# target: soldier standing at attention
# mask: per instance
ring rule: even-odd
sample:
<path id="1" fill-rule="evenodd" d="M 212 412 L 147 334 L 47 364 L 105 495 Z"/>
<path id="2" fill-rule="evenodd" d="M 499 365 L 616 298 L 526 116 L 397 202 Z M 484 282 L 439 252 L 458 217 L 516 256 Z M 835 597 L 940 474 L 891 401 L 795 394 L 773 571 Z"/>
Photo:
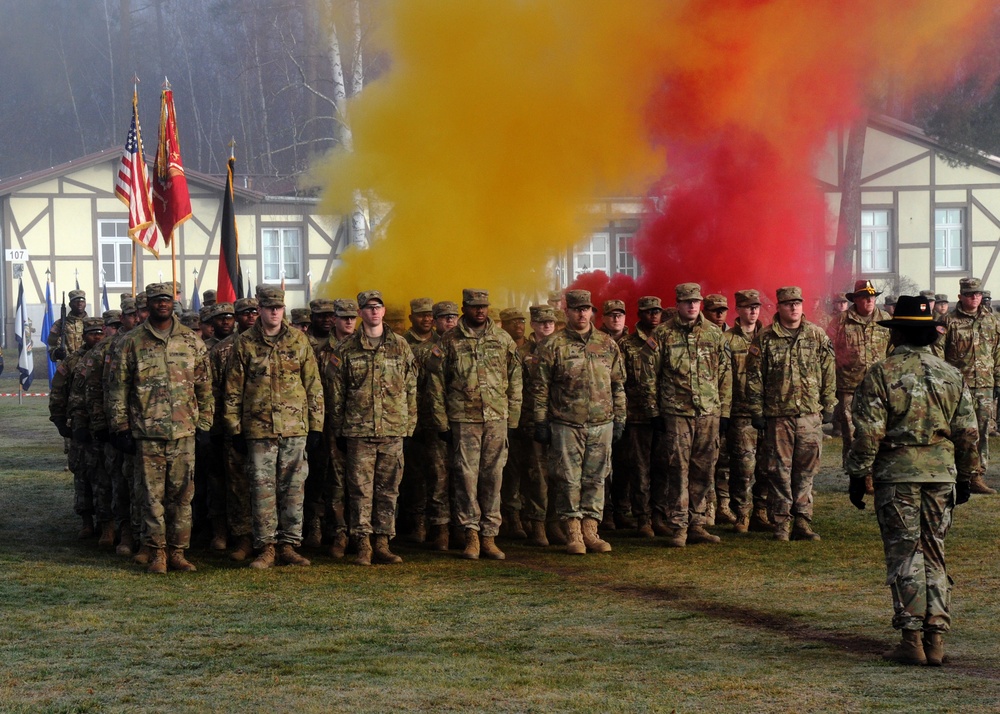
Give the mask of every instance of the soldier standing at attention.
<path id="1" fill-rule="evenodd" d="M 351 533 L 357 548 L 356 565 L 401 563 L 402 559 L 389 550 L 389 542 L 395 534 L 396 503 L 404 466 L 403 439 L 412 436 L 417 423 L 416 364 L 406 340 L 382 322 L 385 308 L 381 293 L 377 290 L 359 292 L 357 301 L 361 309 L 362 328 L 336 346 L 324 364 L 327 403 L 330 414 L 331 435 L 339 449 L 346 454 Z M 375 533 L 374 549 L 369 538 Z"/>
<path id="2" fill-rule="evenodd" d="M 58 319 L 53 323 L 46 341 L 53 360 L 57 362 L 64 360 L 69 354 L 79 349 L 83 340 L 83 320 L 87 317 L 86 306 L 86 296 L 84 290 L 76 289 L 69 291 L 69 312 L 66 316 L 65 323 L 62 318 Z M 65 349 L 62 344 L 62 339 L 65 331 Z"/>
<path id="3" fill-rule="evenodd" d="M 1000 397 L 1000 325 L 990 311 L 983 304 L 982 280 L 976 278 L 961 278 L 959 304 L 940 321 L 945 331 L 943 337 L 934 344 L 935 354 L 960 370 L 972 395 L 978 426 L 980 467 L 969 483 L 973 494 L 995 494 L 995 490 L 987 485 L 984 480 L 988 464 L 989 451 L 988 446 L 989 424 L 994 400 Z"/>
<path id="4" fill-rule="evenodd" d="M 334 305 L 334 300 L 326 298 L 316 298 L 309 302 L 310 325 L 307 334 L 311 344 L 317 353 L 328 341 L 336 320 Z"/>
<path id="5" fill-rule="evenodd" d="M 630 478 L 628 468 L 628 447 L 627 440 L 623 438 L 616 442 L 612 449 L 612 466 L 610 475 L 605 484 L 605 498 L 603 518 L 600 527 L 604 530 L 615 530 L 619 527 L 632 529 L 636 527 L 636 522 L 631 513 L 630 492 Z M 613 339 L 620 350 L 623 343 L 630 336 L 626 321 L 625 301 L 614 299 L 604 301 L 602 308 L 602 325 L 600 330 Z"/>
<path id="6" fill-rule="evenodd" d="M 323 392 L 314 351 L 304 333 L 284 323 L 284 291 L 277 287 L 264 286 L 257 289 L 260 316 L 252 327 L 240 335 L 233 350 L 225 390 L 225 428 L 233 437 L 234 448 L 246 454 L 246 466 L 251 488 L 254 544 L 258 554 L 251 567 L 257 569 L 270 568 L 277 563 L 307 567 L 311 563 L 294 550 L 302 541 L 304 485 L 309 470 L 304 453 L 321 445 L 324 413 Z"/>
<path id="7" fill-rule="evenodd" d="M 713 484 L 708 497 L 707 512 L 707 525 L 734 524 L 736 519 L 730 507 L 730 490 L 729 483 L 730 473 L 729 454 L 725 431 L 720 431 L 719 437 L 720 441 L 719 454 L 716 464 Z M 729 308 L 727 298 L 721 294 L 709 294 L 704 301 L 703 309 L 706 319 L 725 333 L 728 328 L 726 320 Z"/>
<path id="8" fill-rule="evenodd" d="M 950 302 L 947 294 L 939 293 L 935 295 L 935 303 L 933 316 L 936 321 L 944 317 L 949 311 Z"/>
<path id="9" fill-rule="evenodd" d="M 295 308 L 291 310 L 290 322 L 293 327 L 302 332 L 308 335 L 309 330 L 311 323 L 310 313 L 308 308 Z"/>
<path id="10" fill-rule="evenodd" d="M 822 444 L 822 423 L 831 423 L 836 403 L 835 359 L 830 339 L 820 327 L 806 320 L 802 313 L 802 291 L 798 286 L 780 287 L 777 292 L 778 312 L 773 323 L 760 331 L 749 348 L 746 388 L 754 427 L 765 432 L 770 474 L 769 509 L 774 521 L 774 538 L 782 542 L 790 539 L 819 540 L 819 536 L 811 529 L 813 510 L 812 484 L 820 463 Z"/>
<path id="11" fill-rule="evenodd" d="M 323 444 L 308 453 L 309 471 L 305 484 L 304 523 L 304 532 L 303 547 L 312 548 L 321 548 L 323 540 L 323 520 L 327 510 L 326 499 L 330 490 L 328 486 L 330 449 L 324 435 Z M 328 344 L 336 320 L 334 299 L 316 298 L 309 302 L 310 324 L 307 336 L 317 358 L 318 367 L 321 349 Z"/>
<path id="12" fill-rule="evenodd" d="M 614 341 L 592 325 L 593 307 L 589 290 L 571 290 L 566 293 L 567 328 L 546 339 L 538 349 L 537 377 L 533 379 L 534 438 L 538 443 L 549 444 L 549 472 L 556 485 L 556 510 L 566 529 L 566 553 L 609 552 L 612 546 L 599 537 L 597 528 L 604 506 L 605 482 L 610 473 L 612 445 L 624 434 L 626 416 L 625 393 L 625 372 L 620 352 Z"/>
<path id="13" fill-rule="evenodd" d="M 491 559 L 504 559 L 506 555 L 494 544 L 501 522 L 500 505 L 503 468 L 507 460 L 508 430 L 516 429 L 519 422 L 522 402 L 522 368 L 513 339 L 488 317 L 489 295 L 485 290 L 463 289 L 462 317 L 456 327 L 443 335 L 439 348 L 442 354 L 440 371 L 431 373 L 430 388 L 434 398 L 434 416 L 440 438 L 450 445 L 455 483 L 456 517 L 459 525 L 465 529 L 466 542 L 463 557 L 477 560 L 481 555 Z"/>
<path id="14" fill-rule="evenodd" d="M 399 519 L 401 527 L 410 529 L 408 539 L 417 543 L 423 543 L 427 535 L 427 528 L 425 511 L 427 502 L 425 462 L 420 458 L 421 447 L 415 439 L 408 439 L 404 446 L 404 468 L 399 497 Z M 418 346 L 437 341 L 435 337 L 433 309 L 434 303 L 430 297 L 411 299 L 409 317 L 410 327 L 403 336 L 413 352 Z"/>
<path id="15" fill-rule="evenodd" d="M 534 442 L 531 435 L 519 428 L 508 432 L 508 458 L 504 468 L 501 492 L 501 511 L 502 519 L 500 536 L 516 539 L 524 539 L 528 537 L 520 513 L 522 506 L 521 485 L 528 477 L 528 455 Z M 502 329 L 509 334 L 517 348 L 520 357 L 521 349 L 527 342 L 525 335 L 526 321 L 524 312 L 520 308 L 508 307 L 500 311 L 500 318 Z M 522 395 L 525 395 L 525 375 L 522 370 Z M 521 424 L 524 423 L 526 410 L 522 408 Z"/>
<path id="16" fill-rule="evenodd" d="M 526 317 L 524 311 L 519 308 L 510 307 L 502 309 L 500 313 L 501 326 L 511 337 L 518 348 L 524 345 L 526 341 Z"/>
<path id="17" fill-rule="evenodd" d="M 848 460 L 851 502 L 860 509 L 864 509 L 864 477 L 874 471 L 875 505 L 884 547 L 887 575 L 894 607 L 893 627 L 902 633 L 902 641 L 883 658 L 904 664 L 941 666 L 944 655 L 943 634 L 950 630 L 949 610 L 951 583 L 944 560 L 944 541 L 952 520 L 953 507 L 970 499 L 970 480 L 978 471 L 977 445 L 979 437 L 972 398 L 959 370 L 933 355 L 930 347 L 939 337 L 928 301 L 922 297 L 900 296 L 894 318 L 880 323 L 891 330 L 894 349 L 886 360 L 873 366 L 856 392 L 854 419 L 856 434 Z"/>
<path id="18" fill-rule="evenodd" d="M 199 323 L 198 328 L 192 327 L 192 329 L 199 333 L 208 350 L 219 341 L 215 338 L 215 332 L 212 317 L 214 312 L 215 306 L 204 306 L 198 311 Z"/>
<path id="19" fill-rule="evenodd" d="M 122 452 L 135 454 L 136 475 L 143 483 L 143 542 L 152 552 L 147 572 L 163 574 L 166 570 L 193 571 L 196 567 L 186 560 L 184 551 L 189 547 L 192 521 L 191 507 L 194 485 L 195 441 L 208 442 L 214 414 L 207 351 L 198 336 L 181 325 L 173 310 L 173 288 L 168 282 L 147 285 L 145 296 L 151 310 L 147 321 L 129 333 L 122 342 L 109 393 L 109 428 Z"/>

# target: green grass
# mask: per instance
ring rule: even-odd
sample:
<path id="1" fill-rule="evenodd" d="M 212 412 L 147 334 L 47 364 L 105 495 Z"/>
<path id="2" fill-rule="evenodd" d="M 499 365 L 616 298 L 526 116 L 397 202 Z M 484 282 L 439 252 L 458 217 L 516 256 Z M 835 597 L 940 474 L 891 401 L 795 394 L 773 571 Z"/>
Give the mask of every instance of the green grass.
<path id="1" fill-rule="evenodd" d="M 740 539 L 723 532 L 723 544 L 674 550 L 626 536 L 610 537 L 615 549 L 609 556 L 576 557 L 505 543 L 506 563 L 468 562 L 399 545 L 403 566 L 360 568 L 319 556 L 309 569 L 280 568 L 258 573 L 203 550 L 191 553 L 198 573 L 153 578 L 120 558 L 75 540 L 71 477 L 64 469 L 61 442 L 47 422 L 45 399 L 28 399 L 23 407 L 8 397 L 0 405 L 0 711 L 367 711 L 848 712 L 987 711 L 1000 709 L 995 513 L 1000 497 L 977 497 L 959 509 L 948 545 L 954 589 L 954 630 L 947 640 L 950 664 L 942 668 L 906 668 L 883 663 L 878 654 L 895 640 L 874 513 L 851 508 L 839 469 L 839 441 L 826 441 L 823 473 L 817 483 L 815 528 L 825 538 L 819 543 L 778 544 L 759 534 Z"/>

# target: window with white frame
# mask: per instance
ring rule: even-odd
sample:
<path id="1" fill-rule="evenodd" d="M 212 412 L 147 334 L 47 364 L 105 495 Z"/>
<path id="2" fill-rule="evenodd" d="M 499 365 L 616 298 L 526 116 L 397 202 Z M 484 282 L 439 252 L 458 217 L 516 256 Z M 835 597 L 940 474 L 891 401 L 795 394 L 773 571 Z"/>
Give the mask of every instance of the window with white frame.
<path id="1" fill-rule="evenodd" d="M 617 238 L 617 249 L 616 272 L 626 275 L 633 278 L 637 278 L 639 274 L 639 268 L 634 251 L 634 243 L 635 237 L 634 233 L 618 233 Z"/>
<path id="2" fill-rule="evenodd" d="M 574 278 L 586 272 L 600 270 L 608 273 L 609 248 L 610 234 L 606 232 L 593 233 L 590 240 L 579 246 L 574 253 Z"/>
<path id="3" fill-rule="evenodd" d="M 886 210 L 862 210 L 861 217 L 860 249 L 861 273 L 882 273 L 890 271 L 890 212 Z"/>
<path id="4" fill-rule="evenodd" d="M 299 283 L 302 279 L 302 232 L 300 228 L 262 228 L 263 278 L 265 283 L 280 283 L 283 279 L 288 283 Z"/>
<path id="5" fill-rule="evenodd" d="M 946 208 L 944 209 L 935 209 L 935 269 L 940 270 L 965 270 L 964 229 L 964 208 Z"/>
<path id="6" fill-rule="evenodd" d="M 100 219 L 98 223 L 99 252 L 104 283 L 109 287 L 115 288 L 131 286 L 131 270 L 133 243 L 128 233 L 128 219 Z"/>

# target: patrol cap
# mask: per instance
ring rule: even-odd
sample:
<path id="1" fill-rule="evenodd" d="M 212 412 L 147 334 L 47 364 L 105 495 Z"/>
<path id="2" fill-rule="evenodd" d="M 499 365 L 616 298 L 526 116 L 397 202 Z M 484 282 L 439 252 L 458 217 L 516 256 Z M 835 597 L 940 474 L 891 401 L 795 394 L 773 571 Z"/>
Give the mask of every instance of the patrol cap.
<path id="1" fill-rule="evenodd" d="M 986 300 L 991 300 L 991 291 L 987 290 L 983 290 L 983 299 Z"/>
<path id="2" fill-rule="evenodd" d="M 545 322 L 549 321 L 554 322 L 556 321 L 555 309 L 548 305 L 533 305 L 529 307 L 530 318 L 531 322 Z"/>
<path id="3" fill-rule="evenodd" d="M 215 305 L 211 306 L 213 309 L 210 315 L 211 318 L 229 316 L 231 317 L 235 315 L 234 304 L 227 302 L 217 303 Z"/>
<path id="4" fill-rule="evenodd" d="M 355 300 L 348 298 L 342 298 L 333 300 L 334 306 L 334 313 L 336 317 L 349 318 L 356 318 L 358 314 L 358 307 Z"/>
<path id="5" fill-rule="evenodd" d="M 260 307 L 285 307 L 285 291 L 279 287 L 273 286 L 257 286 L 256 295 Z"/>
<path id="6" fill-rule="evenodd" d="M 895 306 L 897 303 L 897 299 L 893 296 L 889 295 L 884 300 L 884 304 L 887 306 Z"/>
<path id="7" fill-rule="evenodd" d="M 105 325 L 105 320 L 101 317 L 88 317 L 84 319 L 84 328 L 83 330 L 85 334 L 89 332 L 95 332 L 102 333 Z"/>
<path id="8" fill-rule="evenodd" d="M 311 323 L 310 312 L 308 308 L 293 308 L 291 311 L 291 323 L 294 325 L 299 325 Z"/>
<path id="9" fill-rule="evenodd" d="M 654 309 L 658 309 L 662 310 L 661 298 L 654 296 L 644 296 L 639 298 L 638 303 L 638 310 L 641 311 Z"/>
<path id="10" fill-rule="evenodd" d="M 445 316 L 458 316 L 460 311 L 457 304 L 451 301 L 442 301 L 434 304 L 432 312 L 434 318 Z"/>
<path id="11" fill-rule="evenodd" d="M 561 323 L 564 324 L 566 323 L 566 318 L 565 311 L 557 308 L 552 308 L 556 319 L 556 323 L 559 324 Z"/>
<path id="12" fill-rule="evenodd" d="M 383 305 L 385 304 L 380 291 L 378 290 L 370 290 L 359 292 L 357 296 L 357 303 L 360 308 L 363 308 L 368 302 L 375 301 Z"/>
<path id="13" fill-rule="evenodd" d="M 121 312 L 124 315 L 134 314 L 136 311 L 136 300 L 132 297 L 123 295 L 120 300 Z"/>
<path id="14" fill-rule="evenodd" d="M 853 300 L 857 297 L 876 297 L 882 294 L 882 292 L 876 290 L 870 280 L 858 280 L 855 284 L 853 292 L 847 293 L 844 296 L 849 300 Z"/>
<path id="15" fill-rule="evenodd" d="M 602 314 L 607 315 L 614 312 L 620 312 L 624 314 L 626 311 L 624 301 L 615 299 L 613 299 L 604 301 L 602 308 Z"/>
<path id="16" fill-rule="evenodd" d="M 327 298 L 317 298 L 309 302 L 309 312 L 314 315 L 323 314 L 336 313 L 334 300 Z"/>
<path id="17" fill-rule="evenodd" d="M 553 302 L 561 302 L 563 298 L 563 291 L 558 290 L 548 292 L 548 301 Z"/>
<path id="18" fill-rule="evenodd" d="M 761 305 L 759 291 L 753 289 L 739 290 L 735 293 L 736 307 L 751 307 L 755 306 L 759 307 Z"/>
<path id="19" fill-rule="evenodd" d="M 924 295 L 912 296 L 903 295 L 898 298 L 892 319 L 878 321 L 879 325 L 890 328 L 901 329 L 925 328 L 929 326 L 933 329 L 934 321 L 928 300 Z"/>
<path id="20" fill-rule="evenodd" d="M 197 312 L 190 310 L 186 310 L 181 313 L 180 319 L 182 324 L 192 329 L 196 329 L 200 324 L 200 318 Z"/>
<path id="21" fill-rule="evenodd" d="M 417 298 L 410 301 L 410 313 L 414 315 L 426 313 L 433 313 L 433 300 L 430 298 Z"/>
<path id="22" fill-rule="evenodd" d="M 122 313 L 121 310 L 112 309 L 103 312 L 102 317 L 104 326 L 120 325 Z"/>
<path id="23" fill-rule="evenodd" d="M 508 322 L 516 320 L 525 320 L 526 318 L 524 311 L 519 308 L 513 307 L 508 307 L 501 310 L 500 315 L 501 322 Z"/>
<path id="24" fill-rule="evenodd" d="M 253 310 L 257 310 L 259 306 L 258 300 L 253 297 L 244 297 L 237 300 L 234 306 L 234 310 L 236 314 L 244 313 Z"/>
<path id="25" fill-rule="evenodd" d="M 69 301 L 72 302 L 76 300 L 81 299 L 85 300 L 86 296 L 85 291 L 79 289 L 69 290 Z"/>
<path id="26" fill-rule="evenodd" d="M 729 308 L 727 298 L 721 294 L 710 294 L 704 298 L 704 310 L 708 311 L 717 310 L 728 310 Z"/>
<path id="27" fill-rule="evenodd" d="M 146 309 L 148 300 L 146 292 L 142 291 L 136 295 L 135 300 L 137 309 Z"/>
<path id="28" fill-rule="evenodd" d="M 982 292 L 982 281 L 978 278 L 969 277 L 971 278 L 964 278 L 960 279 L 960 294 L 970 294 L 978 292 Z"/>
<path id="29" fill-rule="evenodd" d="M 217 291 L 210 289 L 203 292 L 203 303 L 211 305 L 217 303 Z"/>
<path id="30" fill-rule="evenodd" d="M 467 289 L 463 289 L 463 298 L 462 296 L 463 305 L 470 306 L 489 306 L 489 292 L 485 290 L 473 289 L 465 288 Z"/>
<path id="31" fill-rule="evenodd" d="M 802 291 L 800 287 L 796 286 L 787 286 L 778 289 L 776 293 L 777 301 L 779 303 L 800 301 L 803 301 Z"/>
<path id="32" fill-rule="evenodd" d="M 935 302 L 948 303 L 949 301 L 949 295 L 941 293 L 936 293 L 934 297 Z"/>
<path id="33" fill-rule="evenodd" d="M 676 300 L 681 302 L 686 301 L 703 300 L 701 293 L 700 285 L 696 283 L 680 283 L 675 288 Z"/>
<path id="34" fill-rule="evenodd" d="M 147 302 L 151 301 L 157 298 L 166 297 L 174 300 L 174 294 L 172 284 L 160 282 L 148 284 L 145 291 Z"/>
<path id="35" fill-rule="evenodd" d="M 568 290 L 565 295 L 567 309 L 575 309 L 587 307 L 593 307 L 590 291 L 584 290 Z"/>
<path id="36" fill-rule="evenodd" d="M 931 290 L 924 290 L 920 291 L 919 295 L 925 298 L 929 301 L 935 300 L 935 293 Z"/>
<path id="37" fill-rule="evenodd" d="M 838 293 L 834 295 L 832 302 L 836 304 L 837 303 L 846 303 L 851 301 L 847 297 L 847 293 Z"/>
<path id="38" fill-rule="evenodd" d="M 198 312 L 201 323 L 207 323 L 211 320 L 215 305 L 206 305 L 202 307 Z"/>

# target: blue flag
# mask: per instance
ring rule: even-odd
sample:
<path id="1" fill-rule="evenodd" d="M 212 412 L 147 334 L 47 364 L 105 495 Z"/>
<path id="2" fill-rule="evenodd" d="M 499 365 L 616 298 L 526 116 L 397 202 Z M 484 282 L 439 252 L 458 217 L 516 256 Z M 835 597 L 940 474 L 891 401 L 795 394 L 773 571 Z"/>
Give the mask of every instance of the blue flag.
<path id="1" fill-rule="evenodd" d="M 199 281 L 195 280 L 192 296 L 190 304 L 192 310 L 196 312 L 200 312 L 201 308 L 201 301 L 199 293 L 199 287 L 198 282 Z"/>
<path id="2" fill-rule="evenodd" d="M 51 283 L 47 281 L 45 300 L 46 302 L 41 334 L 47 339 L 54 323 L 54 307 L 51 298 Z M 47 358 L 48 376 L 50 389 L 57 366 L 46 350 Z"/>
<path id="3" fill-rule="evenodd" d="M 103 293 L 102 297 L 103 309 L 105 312 L 110 310 L 109 302 L 106 283 L 105 283 L 103 287 Z"/>
<path id="4" fill-rule="evenodd" d="M 19 286 L 16 306 L 14 330 L 18 349 L 18 370 L 20 374 L 19 380 L 22 388 L 26 391 L 30 388 L 33 378 L 33 364 L 32 343 L 30 333 L 28 329 L 27 318 L 24 305 L 23 281 L 19 281 Z"/>

